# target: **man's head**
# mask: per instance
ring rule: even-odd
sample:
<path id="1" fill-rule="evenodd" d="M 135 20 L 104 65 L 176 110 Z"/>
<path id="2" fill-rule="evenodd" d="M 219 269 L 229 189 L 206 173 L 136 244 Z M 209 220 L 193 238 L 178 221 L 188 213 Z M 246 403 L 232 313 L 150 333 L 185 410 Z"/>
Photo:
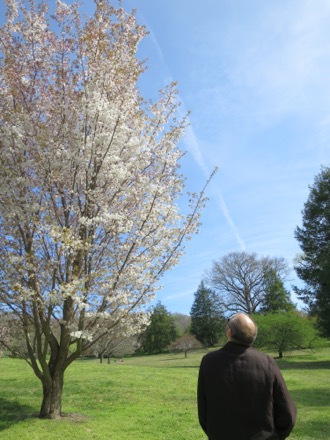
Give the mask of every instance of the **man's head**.
<path id="1" fill-rule="evenodd" d="M 252 345 L 256 338 L 257 334 L 257 327 L 254 321 L 248 316 L 242 313 L 238 313 L 233 316 L 227 323 L 226 333 L 228 340 L 234 342 L 245 345 Z"/>

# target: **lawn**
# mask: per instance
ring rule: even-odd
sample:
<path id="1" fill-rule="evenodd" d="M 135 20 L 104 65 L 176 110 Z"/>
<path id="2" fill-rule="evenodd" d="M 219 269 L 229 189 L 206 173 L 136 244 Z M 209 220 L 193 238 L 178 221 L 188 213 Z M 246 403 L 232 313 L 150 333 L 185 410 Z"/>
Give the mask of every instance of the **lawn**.
<path id="1" fill-rule="evenodd" d="M 30 368 L 24 361 L 12 359 L 0 359 L 0 438 L 11 440 L 63 440 L 87 439 L 128 440 L 201 440 L 206 439 L 198 424 L 196 413 L 196 385 L 199 363 L 204 352 L 191 353 L 186 359 L 181 355 L 166 354 L 153 356 L 128 358 L 122 362 L 100 363 L 96 360 L 77 360 L 66 372 L 63 402 L 65 417 L 61 420 L 39 420 L 37 415 L 41 401 L 41 387 L 39 381 L 34 377 Z M 298 408 L 298 422 L 289 439 L 312 440 L 330 440 L 330 349 L 314 353 L 308 352 L 291 354 L 282 360 L 279 365 Z"/>

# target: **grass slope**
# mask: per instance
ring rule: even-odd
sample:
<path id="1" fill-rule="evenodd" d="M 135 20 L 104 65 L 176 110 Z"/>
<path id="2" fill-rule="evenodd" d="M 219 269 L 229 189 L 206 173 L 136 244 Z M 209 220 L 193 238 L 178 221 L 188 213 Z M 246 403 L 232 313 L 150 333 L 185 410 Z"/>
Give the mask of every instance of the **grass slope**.
<path id="1" fill-rule="evenodd" d="M 61 421 L 41 420 L 36 417 L 41 401 L 41 387 L 39 381 L 33 376 L 32 371 L 24 361 L 12 359 L 0 359 L 0 438 L 27 440 L 93 439 L 122 440 L 201 440 L 206 439 L 198 424 L 196 410 L 196 384 L 199 364 L 204 351 L 189 354 L 186 359 L 181 355 L 162 355 L 131 358 L 121 362 L 100 364 L 97 360 L 77 361 L 66 372 L 63 402 L 63 408 L 66 415 Z M 308 353 L 292 355 L 279 362 L 280 367 L 298 408 L 298 422 L 290 438 L 302 440 L 330 440 L 330 349 L 317 353 Z"/>

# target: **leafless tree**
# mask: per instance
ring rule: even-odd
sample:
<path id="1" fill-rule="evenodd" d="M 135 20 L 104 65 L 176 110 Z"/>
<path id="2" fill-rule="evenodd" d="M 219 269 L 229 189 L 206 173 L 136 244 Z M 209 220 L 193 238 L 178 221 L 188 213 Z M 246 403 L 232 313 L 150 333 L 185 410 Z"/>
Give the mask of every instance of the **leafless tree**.
<path id="1" fill-rule="evenodd" d="M 207 272 L 206 281 L 218 294 L 222 304 L 228 312 L 236 313 L 241 312 L 249 314 L 255 313 L 262 303 L 264 299 L 265 291 L 265 275 L 269 270 L 273 270 L 283 281 L 287 279 L 289 272 L 288 265 L 284 258 L 258 257 L 256 253 L 238 252 L 231 252 L 217 261 L 213 261 L 212 268 Z"/>

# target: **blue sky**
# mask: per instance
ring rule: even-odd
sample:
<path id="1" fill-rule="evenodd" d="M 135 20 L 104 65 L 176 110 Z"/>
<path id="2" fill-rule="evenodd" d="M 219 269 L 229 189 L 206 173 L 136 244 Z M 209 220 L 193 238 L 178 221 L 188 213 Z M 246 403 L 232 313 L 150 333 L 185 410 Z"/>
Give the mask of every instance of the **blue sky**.
<path id="1" fill-rule="evenodd" d="M 212 262 L 233 251 L 255 252 L 259 254 L 286 258 L 290 266 L 300 249 L 294 235 L 295 227 L 301 223 L 301 211 L 309 193 L 309 188 L 322 165 L 329 165 L 330 146 L 330 1 L 324 0 L 123 0 L 125 10 L 137 9 L 138 23 L 145 24 L 150 33 L 141 44 L 139 56 L 148 59 L 148 69 L 140 82 L 144 97 L 155 97 L 159 89 L 173 80 L 177 81 L 183 108 L 191 111 L 190 127 L 182 141 L 182 148 L 189 151 L 182 168 L 188 179 L 188 189 L 197 191 L 201 189 L 212 170 L 218 165 L 219 171 L 207 189 L 209 201 L 203 214 L 201 232 L 187 244 L 186 253 L 179 265 L 165 275 L 162 281 L 164 287 L 157 297 L 170 311 L 189 314 L 196 290 L 206 270 L 211 267 Z M 92 9 L 92 0 L 85 0 L 86 10 Z M 292 270 L 292 283 L 299 283 Z"/>
<path id="2" fill-rule="evenodd" d="M 213 261 L 232 251 L 241 251 L 286 258 L 291 267 L 300 248 L 294 237 L 294 230 L 301 222 L 301 212 L 309 194 L 309 188 L 322 165 L 329 165 L 330 148 L 330 3 L 326 0 L 205 0 L 126 0 L 123 5 L 127 9 L 136 8 L 139 22 L 146 25 L 150 33 L 141 45 L 140 56 L 148 58 L 148 70 L 140 84 L 144 93 L 151 95 L 171 80 L 177 80 L 183 107 L 191 111 L 191 126 L 181 145 L 190 152 L 183 169 L 188 178 L 189 189 L 200 189 L 212 169 L 219 165 L 219 171 L 207 191 L 209 201 L 202 217 L 203 224 L 200 233 L 188 243 L 185 256 L 179 265 L 165 275 L 162 281 L 164 288 L 156 297 L 171 311 L 189 314 L 196 290 L 206 270 L 210 268 Z M 292 281 L 288 285 L 299 283 L 292 270 Z"/>

